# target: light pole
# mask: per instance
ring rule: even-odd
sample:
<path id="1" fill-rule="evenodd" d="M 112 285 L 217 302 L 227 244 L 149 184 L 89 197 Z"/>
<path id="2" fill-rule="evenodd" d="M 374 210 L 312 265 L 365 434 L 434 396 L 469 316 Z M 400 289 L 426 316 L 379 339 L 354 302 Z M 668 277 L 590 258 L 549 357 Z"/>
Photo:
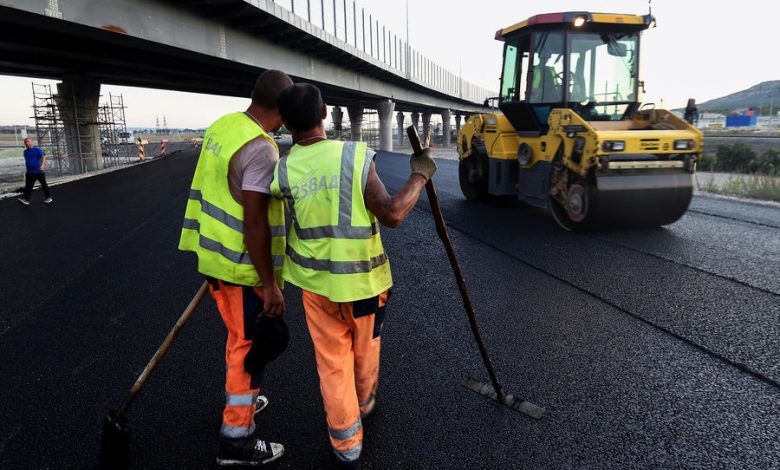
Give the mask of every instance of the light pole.
<path id="1" fill-rule="evenodd" d="M 770 90 L 770 98 L 769 119 L 769 134 L 772 134 L 773 131 L 774 117 L 773 102 L 774 92 Z"/>
<path id="2" fill-rule="evenodd" d="M 406 59 L 405 63 L 407 64 L 406 73 L 407 79 L 411 79 L 411 69 L 408 65 L 410 62 L 410 54 L 409 31 L 409 4 L 408 0 L 406 0 Z"/>

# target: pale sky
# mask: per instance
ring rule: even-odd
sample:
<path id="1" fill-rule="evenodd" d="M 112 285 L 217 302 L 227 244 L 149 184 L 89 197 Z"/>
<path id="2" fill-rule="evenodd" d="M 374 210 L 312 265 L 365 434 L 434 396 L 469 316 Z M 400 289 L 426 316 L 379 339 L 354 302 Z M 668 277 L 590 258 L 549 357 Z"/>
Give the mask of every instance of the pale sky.
<path id="1" fill-rule="evenodd" d="M 780 12 L 780 3 L 767 0 L 715 1 L 697 0 L 656 0 L 651 4 L 659 26 L 644 33 L 641 60 L 641 78 L 646 84 L 645 102 L 662 102 L 666 108 L 682 107 L 690 96 L 701 102 L 747 88 L 763 81 L 780 79 L 780 63 L 777 59 L 775 30 Z M 478 2 L 459 0 L 410 0 L 409 26 L 411 46 L 447 69 L 480 86 L 497 90 L 503 43 L 494 39 L 495 31 L 541 13 L 564 11 L 581 11 L 647 14 L 648 0 L 548 0 L 539 2 L 511 0 L 482 0 Z M 169 127 L 205 127 L 221 114 L 246 107 L 248 99 L 200 95 L 196 100 L 193 94 L 125 87 L 102 86 L 102 94 L 122 93 L 127 107 L 127 126 L 132 127 L 155 127 L 155 117 L 166 115 Z M 32 96 L 29 78 L 0 76 L 0 124 L 32 124 Z M 406 35 L 406 15 L 403 0 L 362 0 L 357 2 L 401 38 Z"/>

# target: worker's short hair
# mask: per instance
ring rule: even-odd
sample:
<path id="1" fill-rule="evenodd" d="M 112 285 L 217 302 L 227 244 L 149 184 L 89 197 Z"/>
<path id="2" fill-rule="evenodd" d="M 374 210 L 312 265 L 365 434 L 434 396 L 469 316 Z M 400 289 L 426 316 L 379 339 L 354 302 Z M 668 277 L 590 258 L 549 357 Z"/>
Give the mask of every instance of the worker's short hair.
<path id="1" fill-rule="evenodd" d="M 321 93 L 318 87 L 310 84 L 303 83 L 294 85 L 283 91 L 279 98 L 279 112 L 288 130 L 301 132 L 313 129 L 322 122 L 322 113 L 323 101 Z"/>
<path id="2" fill-rule="evenodd" d="M 278 70 L 267 70 L 260 75 L 256 81 L 251 94 L 251 99 L 253 104 L 269 109 L 276 109 L 278 106 L 278 98 L 282 91 L 291 86 L 293 82 L 287 74 Z"/>

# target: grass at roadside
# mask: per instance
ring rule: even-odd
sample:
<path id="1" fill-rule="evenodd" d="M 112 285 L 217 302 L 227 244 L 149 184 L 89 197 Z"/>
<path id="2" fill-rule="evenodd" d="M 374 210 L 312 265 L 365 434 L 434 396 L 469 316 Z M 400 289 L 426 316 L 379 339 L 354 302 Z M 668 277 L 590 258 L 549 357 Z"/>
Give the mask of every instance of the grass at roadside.
<path id="1" fill-rule="evenodd" d="M 10 149 L 0 149 L 0 159 L 17 157 L 15 158 L 22 158 L 22 149 L 20 148 L 14 148 Z"/>
<path id="2" fill-rule="evenodd" d="M 765 175 L 735 175 L 730 177 L 724 182 L 719 183 L 712 177 L 705 177 L 699 186 L 700 191 L 718 194 L 729 195 L 754 199 L 767 200 L 780 202 L 780 177 Z"/>

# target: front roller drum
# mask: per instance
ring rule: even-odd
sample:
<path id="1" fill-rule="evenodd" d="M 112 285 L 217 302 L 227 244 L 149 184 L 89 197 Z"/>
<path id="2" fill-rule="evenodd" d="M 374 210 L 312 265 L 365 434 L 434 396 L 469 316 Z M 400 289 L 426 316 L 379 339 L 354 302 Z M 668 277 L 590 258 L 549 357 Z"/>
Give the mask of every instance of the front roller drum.
<path id="1" fill-rule="evenodd" d="M 460 160 L 459 165 L 459 181 L 461 190 L 465 198 L 470 201 L 481 200 L 487 199 L 488 195 L 488 157 L 483 145 L 476 142 L 472 143 L 472 154 L 468 157 Z"/>
<path id="2" fill-rule="evenodd" d="M 687 173 L 676 173 L 617 175 L 604 175 L 595 177 L 595 184 L 573 184 L 568 188 L 566 198 L 567 204 L 563 205 L 551 198 L 551 207 L 554 218 L 564 229 L 574 231 L 607 228 L 627 228 L 660 226 L 670 224 L 678 220 L 686 211 L 692 198 L 693 190 L 693 175 Z"/>

